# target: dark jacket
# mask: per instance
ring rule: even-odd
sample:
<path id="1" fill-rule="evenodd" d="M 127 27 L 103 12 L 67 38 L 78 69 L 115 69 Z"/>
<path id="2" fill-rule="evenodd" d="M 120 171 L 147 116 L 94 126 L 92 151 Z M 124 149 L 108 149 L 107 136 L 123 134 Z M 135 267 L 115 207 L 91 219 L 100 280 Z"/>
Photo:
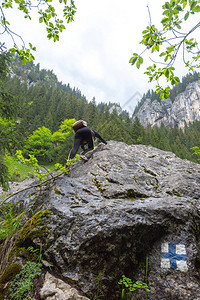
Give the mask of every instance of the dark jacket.
<path id="1" fill-rule="evenodd" d="M 82 147 L 83 151 L 82 155 L 83 154 L 84 155 L 93 150 L 94 148 L 94 139 L 97 138 L 104 143 L 107 144 L 107 142 L 94 130 L 87 126 L 86 126 L 77 130 L 75 134 L 74 141 L 74 145 L 71 151 L 70 155 L 70 159 L 74 158 L 80 146 Z M 85 150 L 84 145 L 88 144 L 88 149 Z"/>

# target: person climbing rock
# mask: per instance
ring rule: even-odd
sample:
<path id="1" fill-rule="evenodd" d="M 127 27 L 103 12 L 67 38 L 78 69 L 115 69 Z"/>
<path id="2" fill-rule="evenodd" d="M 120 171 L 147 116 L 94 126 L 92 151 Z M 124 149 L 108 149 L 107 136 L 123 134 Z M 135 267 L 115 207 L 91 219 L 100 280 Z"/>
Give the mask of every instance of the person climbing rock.
<path id="1" fill-rule="evenodd" d="M 87 122 L 83 121 L 84 120 L 80 120 L 71 125 L 75 132 L 74 143 L 72 150 L 71 150 L 69 158 L 72 159 L 74 158 L 80 146 L 82 146 L 81 147 L 83 151 L 80 155 L 82 159 L 87 160 L 86 154 L 93 151 L 94 149 L 94 140 L 97 138 L 106 145 L 108 143 L 93 129 L 87 126 Z M 85 150 L 85 145 L 88 145 L 88 148 L 86 149 Z"/>

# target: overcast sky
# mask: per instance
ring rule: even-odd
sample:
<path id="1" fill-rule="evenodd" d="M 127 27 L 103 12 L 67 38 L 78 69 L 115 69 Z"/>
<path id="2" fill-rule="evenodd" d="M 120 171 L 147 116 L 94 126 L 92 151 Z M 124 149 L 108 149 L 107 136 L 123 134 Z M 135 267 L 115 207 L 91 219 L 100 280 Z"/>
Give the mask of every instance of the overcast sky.
<path id="1" fill-rule="evenodd" d="M 158 25 L 161 19 L 162 5 L 167 1 L 159 0 L 153 0 L 149 1 L 143 0 L 139 1 L 127 0 L 123 1 L 109 0 L 75 0 L 77 11 L 74 22 L 66 25 L 66 30 L 60 36 L 60 41 L 55 43 L 46 38 L 46 31 L 44 25 L 38 23 L 38 18 L 33 17 L 32 21 L 24 20 L 22 16 L 21 12 L 10 10 L 9 15 L 13 31 L 17 32 L 24 38 L 25 42 L 31 42 L 37 49 L 36 56 L 36 63 L 40 63 L 40 67 L 52 70 L 57 76 L 59 81 L 68 84 L 72 87 L 79 88 L 90 102 L 94 96 L 97 103 L 102 102 L 116 102 L 126 109 L 133 110 L 138 101 L 145 92 L 149 89 L 154 89 L 155 84 L 149 84 L 147 76 L 143 74 L 148 64 L 146 64 L 139 70 L 129 64 L 129 60 L 134 52 L 140 53 L 144 48 L 139 43 L 142 37 L 142 32 L 149 23 L 148 4 L 151 14 L 152 23 Z M 53 0 L 53 6 L 58 1 Z M 185 72 L 180 68 L 179 72 Z"/>

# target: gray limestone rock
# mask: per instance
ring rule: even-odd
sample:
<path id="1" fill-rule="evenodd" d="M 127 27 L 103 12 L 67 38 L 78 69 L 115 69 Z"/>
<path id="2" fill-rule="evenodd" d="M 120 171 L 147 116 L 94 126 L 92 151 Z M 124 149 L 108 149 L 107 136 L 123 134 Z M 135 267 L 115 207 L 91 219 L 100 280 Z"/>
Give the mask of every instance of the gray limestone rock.
<path id="1" fill-rule="evenodd" d="M 192 83 L 188 85 L 183 93 L 178 94 L 173 103 L 170 99 L 158 101 L 157 100 L 151 101 L 150 99 L 146 99 L 146 100 L 139 110 L 134 116 L 134 118 L 137 116 L 144 127 L 147 127 L 148 125 L 155 126 L 155 125 L 160 126 L 162 122 L 166 127 L 174 127 L 174 125 L 178 125 L 178 127 L 183 129 L 186 121 L 187 124 L 196 120 L 200 122 L 200 82 L 198 81 Z"/>
<path id="2" fill-rule="evenodd" d="M 48 300 L 85 300 L 89 299 L 89 298 L 82 296 L 78 293 L 76 289 L 71 287 L 71 286 L 60 279 L 57 278 L 48 272 L 47 272 L 45 276 L 45 278 L 43 286 L 41 290 L 40 291 L 40 295 L 41 299 Z"/>
<path id="3" fill-rule="evenodd" d="M 200 165 L 177 158 L 174 154 L 143 145 L 129 145 L 119 142 L 110 141 L 107 145 L 100 144 L 95 150 L 88 162 L 79 161 L 71 168 L 70 175 L 60 177 L 51 185 L 34 195 L 32 189 L 16 196 L 15 201 L 21 200 L 30 211 L 36 211 L 43 206 L 49 209 L 50 213 L 48 226 L 50 227 L 46 243 L 43 245 L 44 259 L 53 264 L 53 270 L 57 275 L 79 286 L 86 296 L 94 297 L 103 294 L 102 299 L 115 300 L 120 298 L 120 289 L 117 283 L 123 274 L 130 278 L 147 283 L 151 291 L 148 299 L 168 300 L 173 299 L 200 299 L 199 273 L 200 269 L 200 211 Z M 146 299 L 145 293 L 141 291 L 136 295 L 136 299 Z"/>

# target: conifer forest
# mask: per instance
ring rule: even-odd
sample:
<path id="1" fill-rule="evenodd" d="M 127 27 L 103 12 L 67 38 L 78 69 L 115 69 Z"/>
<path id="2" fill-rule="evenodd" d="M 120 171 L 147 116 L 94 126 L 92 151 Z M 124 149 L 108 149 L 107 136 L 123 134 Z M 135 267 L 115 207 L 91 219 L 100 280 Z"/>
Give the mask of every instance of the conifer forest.
<path id="1" fill-rule="evenodd" d="M 16 150 L 21 150 L 25 156 L 34 155 L 39 161 L 48 163 L 52 162 L 65 163 L 68 157 L 71 148 L 73 144 L 74 133 L 71 126 L 76 120 L 82 119 L 87 121 L 89 126 L 97 131 L 104 139 L 124 142 L 128 144 L 144 144 L 175 153 L 180 158 L 198 162 L 198 156 L 195 156 L 193 147 L 200 147 L 200 122 L 196 121 L 191 124 L 185 124 L 185 129 L 183 130 L 177 127 L 171 128 L 166 128 L 163 124 L 161 127 L 145 128 L 140 124 L 139 120 L 121 109 L 119 114 L 119 104 L 115 103 L 96 103 L 94 97 L 92 101 L 88 101 L 79 89 L 58 81 L 57 77 L 51 70 L 40 69 L 40 65 L 29 61 L 24 67 L 17 56 L 13 56 L 11 62 L 9 75 L 4 75 L 1 71 L 1 78 L 3 88 L 1 95 L 6 91 L 7 99 L 12 98 L 12 116 L 7 115 L 1 117 L 1 126 L 0 130 L 1 140 L 1 150 L 14 156 Z M 194 75 L 187 75 L 178 86 L 171 90 L 171 99 L 179 92 L 183 91 L 188 83 L 197 80 L 199 74 L 195 73 Z M 160 96 L 152 91 L 148 91 L 143 97 L 136 107 L 135 112 L 148 96 L 153 99 Z M 1 112 L 3 112 L 3 101 L 1 101 Z"/>

